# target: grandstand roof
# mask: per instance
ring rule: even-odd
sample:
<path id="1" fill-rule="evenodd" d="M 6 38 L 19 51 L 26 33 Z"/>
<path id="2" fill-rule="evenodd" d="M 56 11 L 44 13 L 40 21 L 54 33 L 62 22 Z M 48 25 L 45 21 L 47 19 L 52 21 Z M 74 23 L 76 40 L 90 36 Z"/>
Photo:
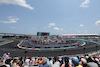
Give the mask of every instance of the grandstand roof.
<path id="1" fill-rule="evenodd" d="M 99 35 L 97 34 L 62 34 L 62 36 L 69 35 L 67 36 L 71 35 L 69 36 L 76 35 L 74 36 L 85 35 Z"/>

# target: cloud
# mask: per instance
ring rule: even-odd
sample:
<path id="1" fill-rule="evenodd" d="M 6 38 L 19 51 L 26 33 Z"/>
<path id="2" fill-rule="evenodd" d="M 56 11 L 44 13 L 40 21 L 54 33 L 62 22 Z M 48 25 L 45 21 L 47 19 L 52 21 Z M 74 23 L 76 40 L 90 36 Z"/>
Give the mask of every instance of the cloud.
<path id="1" fill-rule="evenodd" d="M 81 31 L 77 30 L 75 30 L 79 33 L 81 33 Z"/>
<path id="2" fill-rule="evenodd" d="M 46 27 L 42 27 L 45 29 L 46 29 Z"/>
<path id="3" fill-rule="evenodd" d="M 14 16 L 10 16 L 6 18 L 9 20 L 7 21 L 0 21 L 0 22 L 5 23 L 17 23 L 17 19 L 18 20 L 20 19 Z"/>
<path id="4" fill-rule="evenodd" d="M 55 26 L 55 23 L 49 23 L 49 26 Z"/>
<path id="5" fill-rule="evenodd" d="M 86 30 L 82 31 L 78 30 L 75 30 L 79 33 L 83 33 L 81 34 L 85 33 L 85 34 L 89 32 Z"/>
<path id="6" fill-rule="evenodd" d="M 100 21 L 96 21 L 95 25 L 96 23 L 96 25 L 100 25 Z"/>
<path id="7" fill-rule="evenodd" d="M 49 23 L 49 26 L 47 27 L 53 27 L 53 26 L 55 27 L 52 29 L 56 30 L 60 30 L 58 31 L 63 30 L 65 29 L 56 27 L 54 26 L 57 24 L 53 23 Z"/>
<path id="8" fill-rule="evenodd" d="M 79 6 L 82 7 L 89 7 L 89 5 L 88 5 L 90 2 L 90 0 L 86 0 Z"/>
<path id="9" fill-rule="evenodd" d="M 87 33 L 89 31 L 85 30 L 84 33 Z"/>
<path id="10" fill-rule="evenodd" d="M 83 27 L 85 25 L 81 24 L 80 23 L 80 27 Z"/>
<path id="11" fill-rule="evenodd" d="M 17 5 L 28 8 L 32 10 L 35 9 L 29 5 L 31 4 L 27 4 L 26 1 L 27 0 L 0 0 L 0 4 L 8 4 L 6 5 L 10 4 Z"/>
<path id="12" fill-rule="evenodd" d="M 10 29 L 16 29 L 16 27 L 10 27 Z"/>
<path id="13" fill-rule="evenodd" d="M 60 30 L 63 30 L 63 28 L 60 28 Z"/>
<path id="14" fill-rule="evenodd" d="M 47 26 L 50 27 L 52 26 Z"/>
<path id="15" fill-rule="evenodd" d="M 33 29 L 34 30 L 35 30 L 34 26 Z"/>
<path id="16" fill-rule="evenodd" d="M 63 30 L 63 28 L 54 27 L 54 30 Z"/>
<path id="17" fill-rule="evenodd" d="M 57 27 L 54 27 L 54 30 L 61 30 Z"/>

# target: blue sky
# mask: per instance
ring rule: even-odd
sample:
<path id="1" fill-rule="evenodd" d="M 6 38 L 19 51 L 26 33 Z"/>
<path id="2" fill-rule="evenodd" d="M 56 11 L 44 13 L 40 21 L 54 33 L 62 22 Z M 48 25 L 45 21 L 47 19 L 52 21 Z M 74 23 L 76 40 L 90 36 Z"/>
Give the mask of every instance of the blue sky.
<path id="1" fill-rule="evenodd" d="M 11 33 L 28 34 L 35 34 L 39 31 L 40 32 L 51 32 L 49 33 L 57 35 L 68 34 L 100 34 L 100 4 L 100 0 L 0 0 L 0 32 L 3 33 Z"/>

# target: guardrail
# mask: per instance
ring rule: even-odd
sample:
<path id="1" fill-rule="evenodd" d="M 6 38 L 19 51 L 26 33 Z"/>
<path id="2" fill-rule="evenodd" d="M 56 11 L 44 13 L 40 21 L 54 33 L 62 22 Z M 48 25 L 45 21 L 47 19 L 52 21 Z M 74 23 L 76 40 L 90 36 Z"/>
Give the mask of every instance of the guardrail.
<path id="1" fill-rule="evenodd" d="M 30 48 L 19 46 L 23 43 L 23 39 L 21 42 L 17 44 L 18 48 L 24 49 L 35 50 L 40 50 L 37 48 Z"/>
<path id="2" fill-rule="evenodd" d="M 20 48 L 21 48 L 20 44 L 21 45 L 23 41 L 23 39 L 21 42 L 16 45 Z"/>
<path id="3" fill-rule="evenodd" d="M 0 45 L 1 46 L 6 44 L 14 42 L 12 41 L 14 40 L 6 42 L 5 42 L 1 44 Z"/>
<path id="4" fill-rule="evenodd" d="M 37 48 L 33 47 L 35 48 L 29 47 L 24 47 L 20 45 L 23 43 L 23 39 L 21 42 L 17 44 L 18 47 L 22 49 L 35 50 L 51 50 L 60 49 L 64 49 L 75 48 L 75 46 L 70 47 L 66 47 L 54 48 L 46 48 L 40 47 L 42 48 Z M 31 43 L 27 41 L 30 45 Z"/>
<path id="5" fill-rule="evenodd" d="M 85 56 L 83 55 L 88 54 L 90 56 L 97 55 L 95 54 L 100 54 L 100 50 L 98 50 L 94 51 L 88 52 L 84 54 L 85 53 L 80 54 L 70 55 L 62 55 L 65 56 L 71 57 L 80 56 Z M 80 40 L 88 42 L 96 43 L 96 44 L 100 45 L 100 43 L 99 42 L 87 40 L 83 39 L 78 39 Z"/>
<path id="6" fill-rule="evenodd" d="M 93 56 L 97 54 L 100 54 L 100 50 L 96 51 L 88 52 L 84 54 L 85 53 L 80 54 L 70 55 L 62 55 L 63 57 L 67 57 L 65 56 L 72 58 L 73 57 L 80 56 L 84 56 L 86 54 L 90 55 L 88 56 Z"/>
<path id="7" fill-rule="evenodd" d="M 43 47 L 41 48 L 47 47 L 51 47 L 52 48 L 57 47 L 61 47 L 68 46 L 77 45 L 78 43 L 65 44 L 57 44 L 53 45 L 53 44 L 46 45 L 42 44 L 43 45 L 39 44 L 33 44 L 33 43 L 28 41 L 29 44 L 35 47 Z"/>
<path id="8" fill-rule="evenodd" d="M 21 42 L 17 44 L 18 47 L 21 43 L 22 45 L 23 39 Z"/>
<path id="9" fill-rule="evenodd" d="M 78 40 L 90 42 L 95 43 L 100 45 L 100 43 L 99 42 L 93 41 L 82 39 L 78 39 Z"/>

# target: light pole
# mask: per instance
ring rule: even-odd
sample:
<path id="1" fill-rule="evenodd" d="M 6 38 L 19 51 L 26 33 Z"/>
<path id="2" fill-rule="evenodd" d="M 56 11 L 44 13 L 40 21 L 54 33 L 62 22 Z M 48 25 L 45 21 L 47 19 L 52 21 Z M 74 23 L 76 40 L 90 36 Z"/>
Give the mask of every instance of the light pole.
<path id="1" fill-rule="evenodd" d="M 14 60 L 14 58 L 15 48 L 14 50 L 13 48 L 13 55 L 12 56 Z"/>
<path id="2" fill-rule="evenodd" d="M 97 48 L 98 46 L 96 44 L 96 51 L 97 53 Z"/>
<path id="3" fill-rule="evenodd" d="M 24 54 L 25 52 L 25 56 L 26 58 L 27 51 L 26 49 L 25 51 Z"/>
<path id="4" fill-rule="evenodd" d="M 83 50 L 84 48 L 84 53 L 85 55 L 85 50 L 86 48 L 84 46 Z"/>

